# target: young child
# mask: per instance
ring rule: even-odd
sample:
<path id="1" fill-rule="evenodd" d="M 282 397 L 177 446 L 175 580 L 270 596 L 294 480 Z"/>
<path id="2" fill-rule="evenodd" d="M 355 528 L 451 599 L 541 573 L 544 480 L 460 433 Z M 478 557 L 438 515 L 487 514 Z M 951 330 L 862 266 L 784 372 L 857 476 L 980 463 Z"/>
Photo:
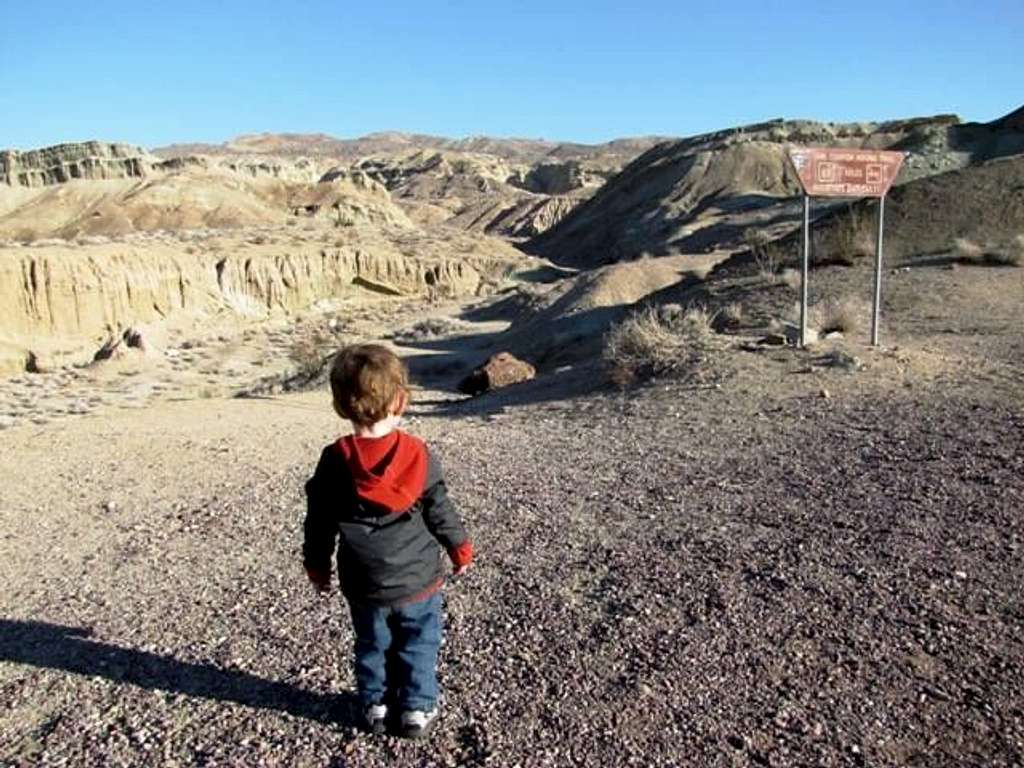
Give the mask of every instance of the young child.
<path id="1" fill-rule="evenodd" d="M 390 706 L 398 707 L 400 735 L 419 739 L 430 734 L 438 716 L 437 657 L 442 635 L 441 588 L 444 578 L 440 547 L 445 549 L 459 575 L 472 563 L 473 547 L 448 495 L 438 459 L 421 440 L 396 428 L 409 400 L 407 371 L 399 359 L 384 346 L 368 344 L 345 347 L 337 354 L 329 376 L 336 413 L 351 422 L 354 432 L 325 447 L 313 476 L 305 485 L 308 505 L 304 526 L 303 560 L 309 579 L 319 590 L 330 590 L 331 557 L 337 544 L 338 580 L 350 609 L 355 637 L 355 675 L 367 729 L 383 733 Z"/>

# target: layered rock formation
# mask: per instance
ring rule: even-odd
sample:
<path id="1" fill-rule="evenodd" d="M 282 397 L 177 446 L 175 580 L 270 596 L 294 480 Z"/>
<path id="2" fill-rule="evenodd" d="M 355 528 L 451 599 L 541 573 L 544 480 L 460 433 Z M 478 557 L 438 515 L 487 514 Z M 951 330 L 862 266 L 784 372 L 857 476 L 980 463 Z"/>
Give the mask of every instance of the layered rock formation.
<path id="1" fill-rule="evenodd" d="M 136 232 L 209 228 L 222 229 L 285 224 L 290 218 L 316 215 L 329 216 L 346 226 L 364 224 L 410 227 L 405 213 L 391 201 L 388 191 L 364 175 L 352 174 L 337 177 L 328 183 L 316 183 L 322 170 L 313 164 L 274 164 L 263 161 L 252 163 L 196 157 L 175 159 L 151 165 L 142 178 L 125 178 L 28 188 L 0 188 L 0 238 L 28 241 L 52 237 L 69 239 L 81 236 L 120 236 Z"/>
<path id="2" fill-rule="evenodd" d="M 78 179 L 102 180 L 107 179 L 138 178 L 145 175 L 159 160 L 140 148 L 126 144 L 91 142 L 58 145 L 36 150 L 21 152 L 12 150 L 0 151 L 0 182 L 9 186 L 30 187 L 42 187 Z"/>
<path id="3" fill-rule="evenodd" d="M 39 346 L 50 348 L 56 343 L 82 350 L 112 329 L 163 320 L 175 315 L 202 316 L 224 311 L 257 317 L 276 310 L 288 311 L 305 308 L 318 300 L 368 290 L 397 294 L 417 294 L 436 289 L 455 296 L 473 295 L 481 288 L 482 270 L 506 268 L 500 258 L 492 262 L 482 255 L 412 257 L 382 243 L 319 247 L 314 244 L 285 249 L 271 245 L 236 247 L 232 251 L 185 249 L 173 242 L 138 244 L 21 248 L 0 250 L 0 345 L 0 369 L 7 373 L 23 369 L 29 352 Z"/>
<path id="4" fill-rule="evenodd" d="M 525 239 L 542 233 L 554 226 L 566 216 L 585 198 L 574 196 L 546 196 L 531 195 L 493 201 L 487 199 L 465 207 L 446 222 L 462 229 L 483 232 L 508 238 Z"/>

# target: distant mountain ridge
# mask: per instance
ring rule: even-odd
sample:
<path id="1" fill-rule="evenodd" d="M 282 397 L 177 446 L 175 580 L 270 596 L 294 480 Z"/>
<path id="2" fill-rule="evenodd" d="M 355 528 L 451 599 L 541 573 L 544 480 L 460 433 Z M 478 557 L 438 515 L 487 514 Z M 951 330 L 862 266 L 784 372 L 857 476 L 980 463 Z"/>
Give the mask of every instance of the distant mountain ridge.
<path id="1" fill-rule="evenodd" d="M 631 158 L 668 138 L 659 136 L 629 137 L 593 145 L 573 142 L 560 142 L 541 139 L 501 138 L 474 136 L 455 139 L 421 134 L 385 131 L 350 139 L 337 138 L 321 133 L 304 134 L 294 133 L 265 133 L 241 135 L 220 144 L 198 143 L 178 143 L 153 149 L 152 153 L 164 159 L 199 154 L 213 155 L 258 154 L 285 156 L 321 156 L 350 161 L 368 156 L 416 150 L 443 150 L 492 155 L 517 162 L 538 162 L 546 159 L 555 160 L 583 159 L 599 156 L 627 156 Z"/>

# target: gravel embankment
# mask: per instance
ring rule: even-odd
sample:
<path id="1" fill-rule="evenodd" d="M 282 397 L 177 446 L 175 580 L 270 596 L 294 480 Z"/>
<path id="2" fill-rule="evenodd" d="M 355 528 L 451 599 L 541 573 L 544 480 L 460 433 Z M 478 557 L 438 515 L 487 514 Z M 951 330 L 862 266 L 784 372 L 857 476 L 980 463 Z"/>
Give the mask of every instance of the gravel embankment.
<path id="1" fill-rule="evenodd" d="M 9 430 L 3 460 L 0 668 L 0 765 L 454 766 L 1017 765 L 1024 759 L 1021 667 L 1024 663 L 1024 409 L 961 395 L 783 399 L 656 387 L 629 397 L 606 395 L 529 404 L 490 417 L 476 405 L 421 405 L 411 427 L 437 446 L 480 555 L 473 571 L 448 589 L 449 629 L 443 655 L 444 718 L 436 737 L 425 745 L 363 735 L 350 726 L 349 625 L 335 595 L 321 600 L 307 588 L 298 562 L 303 482 L 333 426 L 322 395 L 272 401 L 201 402 L 154 410 L 149 431 L 132 431 L 128 415 L 99 429 L 83 418 L 55 432 Z"/>

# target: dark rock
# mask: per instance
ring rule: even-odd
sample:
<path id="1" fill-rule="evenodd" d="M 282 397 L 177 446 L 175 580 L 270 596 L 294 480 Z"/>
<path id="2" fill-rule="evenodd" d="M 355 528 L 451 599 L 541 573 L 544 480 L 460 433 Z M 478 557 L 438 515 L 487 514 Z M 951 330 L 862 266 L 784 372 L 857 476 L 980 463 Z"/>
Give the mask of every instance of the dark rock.
<path id="1" fill-rule="evenodd" d="M 530 380 L 536 376 L 536 370 L 532 365 L 518 359 L 508 352 L 502 352 L 493 356 L 462 380 L 459 385 L 459 391 L 474 396 L 490 390 L 495 389 Z"/>

